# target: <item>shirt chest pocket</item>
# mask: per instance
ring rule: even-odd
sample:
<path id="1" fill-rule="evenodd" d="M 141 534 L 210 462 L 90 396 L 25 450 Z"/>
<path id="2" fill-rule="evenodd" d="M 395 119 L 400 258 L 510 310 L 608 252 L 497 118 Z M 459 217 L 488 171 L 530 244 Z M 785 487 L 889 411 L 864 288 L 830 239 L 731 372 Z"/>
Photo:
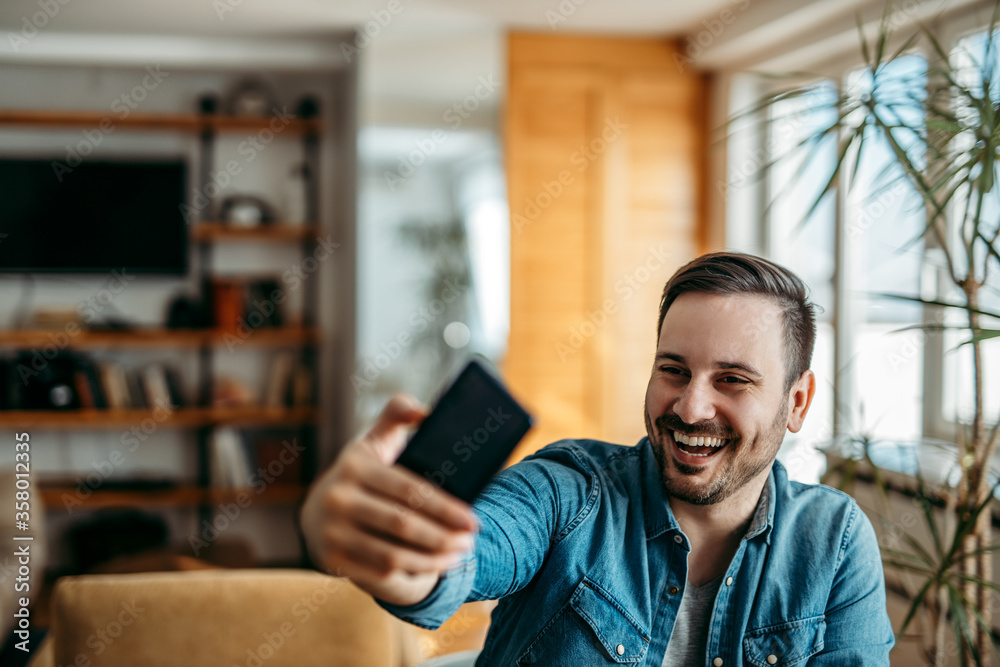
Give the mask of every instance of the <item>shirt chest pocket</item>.
<path id="1" fill-rule="evenodd" d="M 517 664 L 521 666 L 533 665 L 578 667 L 600 665 L 637 664 L 641 662 L 649 644 L 649 635 L 624 613 L 622 606 L 597 584 L 585 578 L 576 588 L 570 600 L 549 622 L 518 659 Z"/>
<path id="2" fill-rule="evenodd" d="M 744 649 L 746 662 L 757 667 L 784 667 L 802 664 L 811 657 L 823 650 L 826 624 L 823 616 L 818 616 L 748 631 L 744 637 Z"/>

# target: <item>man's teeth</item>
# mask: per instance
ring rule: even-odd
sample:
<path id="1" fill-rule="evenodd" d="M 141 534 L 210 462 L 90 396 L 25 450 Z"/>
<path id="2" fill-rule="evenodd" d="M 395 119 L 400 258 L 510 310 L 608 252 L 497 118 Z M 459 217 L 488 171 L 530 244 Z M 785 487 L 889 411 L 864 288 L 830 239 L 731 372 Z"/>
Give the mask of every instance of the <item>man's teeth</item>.
<path id="1" fill-rule="evenodd" d="M 727 441 L 723 439 L 710 437 L 690 437 L 674 430 L 673 437 L 677 443 L 692 446 L 717 448 L 723 446 Z M 709 454 L 701 454 L 705 456 Z M 691 454 L 697 456 L 699 454 Z"/>

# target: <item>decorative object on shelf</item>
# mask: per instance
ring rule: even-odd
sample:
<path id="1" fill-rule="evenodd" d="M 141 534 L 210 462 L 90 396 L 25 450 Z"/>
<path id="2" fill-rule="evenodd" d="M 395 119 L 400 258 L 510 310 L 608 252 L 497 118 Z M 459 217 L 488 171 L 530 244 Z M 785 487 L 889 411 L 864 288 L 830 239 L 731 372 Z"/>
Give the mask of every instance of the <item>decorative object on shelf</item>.
<path id="1" fill-rule="evenodd" d="M 214 93 L 205 93 L 198 97 L 198 109 L 201 114 L 209 115 L 213 115 L 218 112 L 219 102 L 217 95 Z"/>
<path id="2" fill-rule="evenodd" d="M 33 353 L 23 352 L 18 355 L 13 380 L 21 382 L 20 393 L 20 408 L 27 410 L 72 410 L 80 407 L 75 378 L 76 357 L 68 353 L 60 353 L 48 360 L 36 351 Z"/>
<path id="3" fill-rule="evenodd" d="M 226 278 L 212 278 L 211 283 L 211 297 L 213 320 L 215 327 L 221 330 L 232 332 L 237 331 L 245 311 L 246 287 L 244 281 Z"/>
<path id="4" fill-rule="evenodd" d="M 254 455 L 251 459 L 251 467 L 265 471 L 276 485 L 296 485 L 302 483 L 302 460 L 293 447 L 290 451 L 293 455 L 290 461 L 287 452 L 293 442 L 288 436 L 269 433 L 263 433 L 253 437 L 250 444 L 250 451 Z"/>
<path id="5" fill-rule="evenodd" d="M 220 219 L 231 225 L 239 227 L 252 227 L 270 224 L 276 220 L 276 215 L 273 207 L 260 197 L 243 194 L 227 196 L 221 204 L 219 215 Z"/>
<path id="6" fill-rule="evenodd" d="M 271 87 L 258 77 L 241 80 L 226 97 L 226 108 L 229 114 L 236 116 L 266 117 L 272 115 L 272 110 L 278 107 L 277 97 Z"/>
<path id="7" fill-rule="evenodd" d="M 308 95 L 301 98 L 296 108 L 297 116 L 301 119 L 311 119 L 317 117 L 319 114 L 319 100 L 314 96 Z"/>
<path id="8" fill-rule="evenodd" d="M 265 327 L 277 328 L 284 326 L 284 320 L 282 304 L 275 303 L 273 294 L 283 294 L 277 279 L 264 279 L 248 283 L 248 297 L 246 301 L 249 305 L 246 317 L 248 325 L 254 329 Z"/>
<path id="9" fill-rule="evenodd" d="M 76 308 L 53 306 L 51 307 L 37 308 L 31 314 L 31 326 L 44 329 L 64 329 L 67 325 L 74 324 L 81 325 L 81 318 L 80 314 Z"/>
<path id="10" fill-rule="evenodd" d="M 181 295 L 174 298 L 169 305 L 166 324 L 167 328 L 176 329 L 198 329 L 210 327 L 212 323 L 211 316 L 203 301 L 196 297 L 188 295 Z"/>
<path id="11" fill-rule="evenodd" d="M 216 408 L 237 408 L 250 406 L 255 403 L 253 393 L 249 387 L 237 379 L 227 376 L 223 376 L 218 379 L 213 388 L 212 406 Z"/>

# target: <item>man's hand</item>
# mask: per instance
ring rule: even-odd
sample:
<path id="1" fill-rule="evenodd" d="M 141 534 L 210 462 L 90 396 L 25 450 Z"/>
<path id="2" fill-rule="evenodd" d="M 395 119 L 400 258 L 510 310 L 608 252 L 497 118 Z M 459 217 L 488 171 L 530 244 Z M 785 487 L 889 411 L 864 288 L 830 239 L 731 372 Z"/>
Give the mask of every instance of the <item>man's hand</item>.
<path id="1" fill-rule="evenodd" d="M 331 467 L 312 485 L 302 510 L 301 523 L 311 557 L 315 564 L 335 575 L 348 577 L 358 586 L 386 602 L 403 605 L 415 604 L 425 598 L 433 589 L 442 573 L 457 562 L 463 553 L 472 547 L 477 521 L 468 505 L 408 470 L 393 464 L 406 443 L 406 428 L 421 421 L 426 414 L 410 397 L 396 396 L 385 407 L 374 426 L 365 436 L 348 444 Z"/>

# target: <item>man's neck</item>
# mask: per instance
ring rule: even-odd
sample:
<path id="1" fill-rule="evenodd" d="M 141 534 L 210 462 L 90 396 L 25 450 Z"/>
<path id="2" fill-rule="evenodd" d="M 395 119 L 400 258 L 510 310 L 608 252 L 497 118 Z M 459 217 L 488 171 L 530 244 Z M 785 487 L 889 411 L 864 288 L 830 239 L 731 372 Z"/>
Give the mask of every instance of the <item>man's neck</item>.
<path id="1" fill-rule="evenodd" d="M 669 502 L 675 518 L 691 544 L 688 579 L 691 584 L 698 586 L 710 581 L 723 573 L 734 555 L 752 520 L 770 469 L 768 468 L 724 501 L 710 505 L 695 505 L 670 497 Z"/>

